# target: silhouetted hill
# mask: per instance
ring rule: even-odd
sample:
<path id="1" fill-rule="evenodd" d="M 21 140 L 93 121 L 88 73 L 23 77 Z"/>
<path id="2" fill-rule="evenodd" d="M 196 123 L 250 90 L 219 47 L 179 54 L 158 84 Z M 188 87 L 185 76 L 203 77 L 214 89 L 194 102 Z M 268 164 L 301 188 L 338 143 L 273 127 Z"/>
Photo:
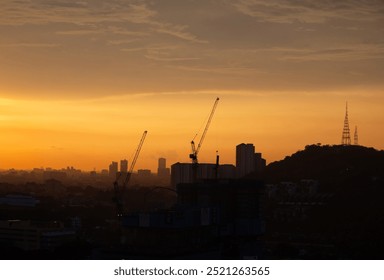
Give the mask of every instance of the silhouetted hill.
<path id="1" fill-rule="evenodd" d="M 339 186 L 348 183 L 349 186 L 355 186 L 365 181 L 365 183 L 377 180 L 382 180 L 384 176 L 384 151 L 379 151 L 369 147 L 351 145 L 351 146 L 336 145 L 334 146 L 309 145 L 303 150 L 286 157 L 284 160 L 273 162 L 266 167 L 265 176 L 266 183 L 274 183 L 284 181 L 297 181 L 301 179 L 314 179 L 319 181 L 323 187 Z"/>
<path id="2" fill-rule="evenodd" d="M 384 245 L 384 206 L 383 202 L 384 192 L 384 152 L 361 146 L 331 146 L 309 145 L 303 151 L 299 151 L 287 157 L 283 160 L 271 163 L 266 168 L 265 179 L 267 183 L 277 183 L 281 192 L 269 193 L 266 210 L 267 230 L 267 239 L 272 253 L 270 257 L 281 258 L 370 259 L 383 259 Z M 313 179 L 319 182 L 319 189 L 314 192 L 301 192 L 299 187 L 294 191 L 282 191 L 287 186 L 278 182 L 292 182 L 296 184 L 302 179 Z"/>

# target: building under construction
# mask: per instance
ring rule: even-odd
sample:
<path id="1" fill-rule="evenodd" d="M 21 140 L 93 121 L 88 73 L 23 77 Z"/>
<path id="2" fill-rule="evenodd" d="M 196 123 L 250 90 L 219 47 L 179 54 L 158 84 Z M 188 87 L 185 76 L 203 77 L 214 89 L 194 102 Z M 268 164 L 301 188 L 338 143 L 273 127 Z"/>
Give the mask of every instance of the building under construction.
<path id="1" fill-rule="evenodd" d="M 219 156 L 217 155 L 215 164 L 203 164 L 198 162 L 198 156 L 219 100 L 217 97 L 211 111 L 203 133 L 197 146 L 193 139 L 191 143 L 192 151 L 190 155 L 191 163 L 176 163 L 171 166 L 172 186 L 169 190 L 177 193 L 177 203 L 171 208 L 149 212 L 133 213 L 122 216 L 121 238 L 125 254 L 124 258 L 131 256 L 156 259 L 161 258 L 212 258 L 216 259 L 259 258 L 261 254 L 260 237 L 264 231 L 264 227 L 261 198 L 264 191 L 264 185 L 262 181 L 237 179 L 235 165 L 219 165 Z M 256 156 L 252 152 L 252 161 Z"/>
<path id="2" fill-rule="evenodd" d="M 209 181 L 177 185 L 177 203 L 173 208 L 145 213 L 134 213 L 124 216 L 122 222 L 122 245 L 128 255 L 155 259 L 164 258 L 200 258 L 229 259 L 261 258 L 262 251 L 260 238 L 264 232 L 263 208 L 261 203 L 265 185 L 261 181 L 249 180 L 237 180 Z"/>

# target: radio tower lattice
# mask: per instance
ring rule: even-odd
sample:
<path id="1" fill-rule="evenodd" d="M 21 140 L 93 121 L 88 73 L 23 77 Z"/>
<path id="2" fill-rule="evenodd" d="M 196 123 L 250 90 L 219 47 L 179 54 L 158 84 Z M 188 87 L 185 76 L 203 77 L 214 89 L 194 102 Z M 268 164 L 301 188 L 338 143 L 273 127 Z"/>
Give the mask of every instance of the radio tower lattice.
<path id="1" fill-rule="evenodd" d="M 358 137 L 357 126 L 355 126 L 354 139 L 354 145 L 358 145 Z"/>
<path id="2" fill-rule="evenodd" d="M 351 143 L 350 133 L 348 117 L 348 103 L 346 103 L 346 112 L 344 122 L 344 124 L 342 136 L 342 145 L 350 145 Z"/>

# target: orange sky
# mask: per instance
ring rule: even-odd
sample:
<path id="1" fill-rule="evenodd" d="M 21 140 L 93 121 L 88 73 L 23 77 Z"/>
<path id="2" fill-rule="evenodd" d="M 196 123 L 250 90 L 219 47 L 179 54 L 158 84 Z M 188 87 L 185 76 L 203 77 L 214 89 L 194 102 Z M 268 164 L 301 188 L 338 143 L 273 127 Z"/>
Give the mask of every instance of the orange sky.
<path id="1" fill-rule="evenodd" d="M 360 144 L 384 149 L 384 94 L 384 20 L 381 1 L 366 2 L 347 0 L 341 4 L 336 2 L 276 0 L 267 2 L 260 0 L 155 1 L 137 0 L 128 1 L 110 0 L 77 1 L 61 0 L 48 1 L 6 0 L 2 2 L 0 26 L 0 169 L 44 167 L 60 168 L 70 166 L 87 170 L 108 168 L 109 162 L 132 158 L 144 129 L 149 131 L 135 169 L 148 168 L 156 172 L 158 157 L 166 157 L 168 166 L 176 162 L 189 162 L 190 142 L 196 133 L 201 134 L 216 97 L 221 97 L 199 157 L 200 162 L 214 162 L 217 149 L 220 154 L 222 163 L 235 163 L 235 145 L 242 143 L 253 143 L 269 162 L 282 159 L 312 143 L 340 144 L 346 103 L 348 101 L 351 133 L 358 126 Z"/>
<path id="2" fill-rule="evenodd" d="M 216 149 L 220 154 L 222 163 L 235 163 L 235 145 L 244 142 L 254 144 L 258 152 L 262 152 L 268 162 L 282 158 L 313 143 L 332 144 L 340 144 L 344 115 L 345 99 L 349 100 L 349 119 L 352 133 L 355 125 L 359 127 L 360 144 L 383 149 L 384 132 L 376 129 L 384 123 L 382 111 L 382 99 L 379 94 L 373 99 L 364 97 L 364 93 L 319 92 L 315 93 L 299 92 L 292 93 L 270 92 L 266 93 L 240 92 L 197 92 L 141 94 L 82 100 L 50 100 L 0 99 L 0 103 L 2 110 L 0 128 L 4 136 L 0 141 L 2 160 L 1 168 L 9 168 L 26 169 L 34 167 L 49 167 L 58 168 L 70 166 L 87 170 L 106 168 L 112 160 L 132 159 L 133 155 L 144 130 L 148 130 L 148 134 L 135 169 L 146 168 L 156 171 L 158 157 L 166 157 L 168 165 L 178 161 L 189 162 L 190 142 L 196 132 L 198 141 L 217 95 L 221 98 L 201 150 L 200 162 L 214 162 Z"/>

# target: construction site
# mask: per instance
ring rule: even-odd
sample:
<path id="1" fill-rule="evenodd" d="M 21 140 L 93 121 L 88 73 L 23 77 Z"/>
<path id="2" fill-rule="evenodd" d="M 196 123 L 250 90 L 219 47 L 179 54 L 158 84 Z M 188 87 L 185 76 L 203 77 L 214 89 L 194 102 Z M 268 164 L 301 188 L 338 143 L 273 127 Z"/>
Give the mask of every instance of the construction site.
<path id="1" fill-rule="evenodd" d="M 220 98 L 216 98 L 202 134 L 198 143 L 195 144 L 195 137 L 191 142 L 191 152 L 189 156 L 191 163 L 185 164 L 183 170 L 177 170 L 178 162 L 172 168 L 173 178 L 179 177 L 176 183 L 174 178 L 169 188 L 161 187 L 163 190 L 175 193 L 177 198 L 174 205 L 167 209 L 157 209 L 132 213 L 128 213 L 124 209 L 124 192 L 129 183 L 130 176 L 143 144 L 147 132 L 145 131 L 138 146 L 130 169 L 123 180 L 120 180 L 123 174 L 118 174 L 114 187 L 116 198 L 117 215 L 121 226 L 121 246 L 119 252 L 138 257 L 159 258 L 244 258 L 259 258 L 261 249 L 258 238 L 264 230 L 260 204 L 260 199 L 263 192 L 263 182 L 253 180 L 237 180 L 230 176 L 219 176 L 220 165 L 218 153 L 215 164 L 208 166 L 210 172 L 204 172 L 198 159 L 200 151 L 212 120 Z M 203 165 L 207 169 L 207 164 Z"/>
<path id="2" fill-rule="evenodd" d="M 171 177 L 168 183 L 142 186 L 137 181 L 139 175 L 134 171 L 149 132 L 145 130 L 140 137 L 129 166 L 127 160 L 122 160 L 119 172 L 115 163 L 102 181 L 97 181 L 95 176 L 67 178 L 52 170 L 44 172 L 42 181 L 33 181 L 32 172 L 2 174 L 0 186 L 0 258 L 5 259 L 371 259 L 380 258 L 381 239 L 383 210 L 381 204 L 383 177 L 383 152 L 359 145 L 356 127 L 352 143 L 349 129 L 348 110 L 346 106 L 341 145 L 312 144 L 284 159 L 267 165 L 260 152 L 250 143 L 241 143 L 236 146 L 236 165 L 221 164 L 218 151 L 213 163 L 202 163 L 199 156 L 220 98 L 216 98 L 200 138 L 194 137 L 190 143 L 191 152 L 185 156 L 189 162 L 177 162 L 172 165 L 168 174 L 164 158 L 159 160 L 159 170 Z M 80 174 L 76 169 L 68 168 L 68 174 Z M 12 176 L 19 179 L 13 183 L 4 181 Z"/>

